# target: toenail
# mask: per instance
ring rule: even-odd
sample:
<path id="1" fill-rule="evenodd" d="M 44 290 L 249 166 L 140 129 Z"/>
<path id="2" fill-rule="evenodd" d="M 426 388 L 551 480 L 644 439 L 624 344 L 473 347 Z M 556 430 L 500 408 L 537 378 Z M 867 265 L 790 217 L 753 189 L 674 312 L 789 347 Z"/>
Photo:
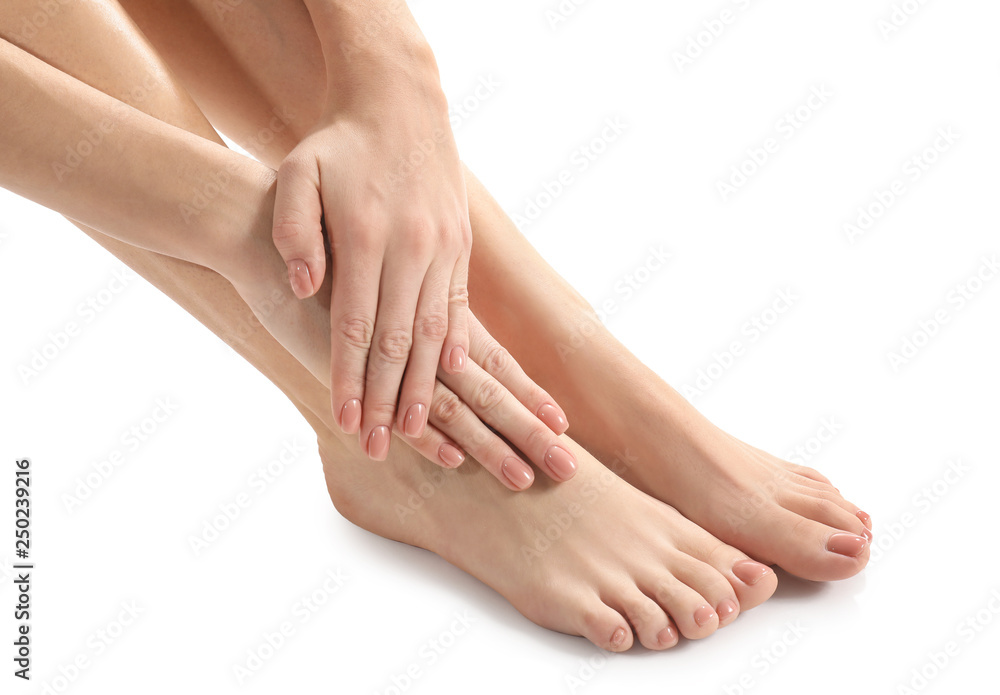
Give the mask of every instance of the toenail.
<path id="1" fill-rule="evenodd" d="M 733 566 L 733 574 L 744 583 L 750 586 L 754 585 L 765 576 L 773 571 L 768 567 L 760 563 L 750 560 L 742 560 Z"/>
<path id="2" fill-rule="evenodd" d="M 719 604 L 716 611 L 721 622 L 736 614 L 738 610 L 737 604 L 731 600 L 727 599 Z"/>
<path id="3" fill-rule="evenodd" d="M 525 464 L 519 460 L 512 457 L 509 457 L 502 462 L 501 469 L 504 476 L 517 490 L 524 490 L 532 484 L 533 480 L 533 474 L 530 468 Z"/>
<path id="4" fill-rule="evenodd" d="M 870 515 L 863 511 L 859 510 L 856 513 L 857 516 L 868 529 L 872 529 L 872 524 Z"/>
<path id="5" fill-rule="evenodd" d="M 545 455 L 545 461 L 548 466 L 556 475 L 559 480 L 567 480 L 575 473 L 577 466 L 577 462 L 571 453 L 559 446 L 551 446 Z"/>
<path id="6" fill-rule="evenodd" d="M 678 641 L 677 635 L 672 626 L 668 626 L 659 632 L 657 636 L 657 641 L 659 645 L 664 646 L 672 645 Z"/>
<path id="7" fill-rule="evenodd" d="M 546 403 L 539 408 L 536 415 L 550 430 L 557 434 L 563 434 L 568 428 L 568 423 L 565 414 L 557 407 L 551 404 Z"/>
<path id="8" fill-rule="evenodd" d="M 865 538 L 853 534 L 839 533 L 831 536 L 826 547 L 828 551 L 851 557 L 855 557 L 861 554 L 868 543 Z"/>
<path id="9" fill-rule="evenodd" d="M 610 643 L 612 647 L 616 648 L 621 646 L 624 642 L 626 638 L 626 632 L 624 628 L 619 627 L 612 635 Z"/>
<path id="10" fill-rule="evenodd" d="M 696 610 L 694 614 L 694 619 L 698 626 L 704 626 L 709 623 L 716 615 L 715 611 L 708 605 L 703 605 Z"/>

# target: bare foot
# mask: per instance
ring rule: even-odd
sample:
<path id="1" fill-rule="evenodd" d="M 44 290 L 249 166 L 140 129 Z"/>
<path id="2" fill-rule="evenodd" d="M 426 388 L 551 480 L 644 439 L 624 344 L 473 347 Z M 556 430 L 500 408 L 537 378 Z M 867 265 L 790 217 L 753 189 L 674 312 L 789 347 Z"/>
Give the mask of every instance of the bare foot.
<path id="1" fill-rule="evenodd" d="M 569 366 L 580 374 L 590 374 L 584 394 L 543 381 L 563 405 L 571 423 L 570 434 L 602 461 L 619 460 L 614 470 L 639 489 L 675 507 L 689 519 L 719 538 L 767 564 L 777 564 L 790 573 L 812 580 L 835 580 L 853 576 L 867 565 L 871 538 L 871 517 L 843 497 L 827 478 L 811 468 L 788 463 L 742 442 L 716 428 L 676 392 L 610 338 L 602 347 L 603 351 L 617 350 L 616 358 L 601 357 L 602 370 L 589 363 L 595 354 L 583 354 Z M 566 383 L 581 382 L 567 377 Z"/>
<path id="2" fill-rule="evenodd" d="M 772 571 L 734 548 L 725 545 L 669 507 L 628 485 L 570 440 L 563 438 L 580 462 L 575 478 L 558 484 L 540 477 L 528 491 L 515 493 L 504 488 L 481 467 L 470 461 L 454 471 L 438 468 L 403 447 L 397 447 L 388 461 L 376 465 L 347 453 L 337 439 L 321 439 L 320 448 L 330 495 L 339 511 L 352 522 L 382 536 L 430 550 L 493 587 L 534 623 L 563 633 L 581 635 L 603 649 L 618 652 L 631 648 L 635 636 L 647 649 L 667 649 L 678 642 L 678 633 L 689 639 L 704 638 L 772 595 L 778 580 Z"/>

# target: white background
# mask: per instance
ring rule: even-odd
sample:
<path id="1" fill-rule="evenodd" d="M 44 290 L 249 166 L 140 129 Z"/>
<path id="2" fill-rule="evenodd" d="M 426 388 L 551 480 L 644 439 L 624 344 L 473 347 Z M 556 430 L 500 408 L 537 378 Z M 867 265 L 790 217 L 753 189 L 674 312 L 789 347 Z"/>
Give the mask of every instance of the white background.
<path id="1" fill-rule="evenodd" d="M 27 455 L 34 461 L 34 678 L 29 687 L 10 676 L 15 593 L 6 571 L 0 573 L 1 692 L 38 692 L 79 654 L 91 660 L 67 692 L 392 692 L 393 677 L 415 664 L 422 674 L 403 693 L 713 693 L 886 692 L 995 692 L 1000 616 L 989 610 L 991 592 L 1000 589 L 996 518 L 1000 279 L 973 280 L 984 258 L 997 253 L 999 6 L 986 0 L 904 2 L 915 14 L 887 38 L 878 26 L 894 12 L 888 0 L 805 3 L 788 0 L 672 3 L 589 0 L 554 27 L 545 15 L 558 2 L 475 3 L 441 0 L 412 6 L 437 54 L 449 98 L 458 107 L 485 77 L 500 84 L 455 131 L 464 157 L 510 214 L 519 213 L 565 168 L 574 180 L 524 231 L 550 262 L 594 303 L 614 302 L 608 326 L 676 387 L 694 383 L 737 340 L 745 351 L 694 402 L 724 429 L 782 456 L 798 447 L 876 522 L 875 559 L 861 576 L 831 585 L 810 584 L 782 574 L 774 598 L 709 639 L 657 654 L 637 648 L 606 660 L 588 642 L 536 628 L 485 586 L 428 553 L 377 538 L 340 519 L 327 497 L 310 430 L 277 389 L 198 323 L 140 279 L 134 279 L 37 378 L 24 382 L 17 370 L 111 280 L 120 264 L 55 214 L 0 192 L 2 496 L 0 562 L 13 560 L 12 460 Z M 240 492 L 252 492 L 253 505 L 201 556 L 189 548 L 189 537 Z M 231 669 L 279 623 L 292 619 L 296 633 L 250 680 L 239 686 Z M 80 508 L 67 512 L 62 497 L 116 449 L 126 459 Z M 907 190 L 852 244 L 843 227 L 897 178 Z M 150 414 L 158 397 L 176 402 L 177 410 L 134 453 L 122 445 L 121 435 Z M 716 185 L 771 136 L 779 147 L 725 202 Z M 247 479 L 294 439 L 305 451 L 259 496 Z M 682 71 L 673 57 L 726 8 L 734 20 Z M 338 569 L 347 578 L 322 609 L 302 624 L 295 605 Z M 672 259 L 628 299 L 615 287 L 662 246 Z M 941 127 L 960 136 L 916 181 L 903 170 L 907 161 L 932 146 Z M 575 161 L 614 116 L 628 127 L 584 172 Z M 743 330 L 784 289 L 797 299 L 757 340 Z M 99 655 L 93 638 L 133 600 L 141 616 Z M 788 139 L 780 120 L 806 103 L 813 86 L 833 95 Z M 431 665 L 426 650 L 465 611 L 473 624 Z M 922 343 L 915 357 L 897 371 L 888 358 L 909 337 Z M 916 335 L 940 307 L 948 321 L 928 341 Z M 951 640 L 958 651 L 941 670 L 927 660 Z M 841 427 L 828 443 L 810 442 L 826 418 Z M 970 283 L 981 290 L 961 307 L 948 294 Z M 988 624 L 978 633 L 960 625 L 977 617 Z M 913 680 L 913 669 L 925 669 L 930 681 Z M 792 641 L 789 624 L 805 631 Z"/>

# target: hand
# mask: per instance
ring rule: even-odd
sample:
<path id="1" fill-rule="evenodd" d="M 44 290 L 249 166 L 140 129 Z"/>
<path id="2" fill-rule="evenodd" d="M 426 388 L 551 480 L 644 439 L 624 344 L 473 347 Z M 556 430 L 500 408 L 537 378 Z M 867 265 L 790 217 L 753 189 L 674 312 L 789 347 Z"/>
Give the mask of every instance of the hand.
<path id="1" fill-rule="evenodd" d="M 322 214 L 332 253 L 334 282 L 331 302 L 332 408 L 340 427 L 349 434 L 359 433 L 362 449 L 376 461 L 387 458 L 393 423 L 409 437 L 420 438 L 426 427 L 438 366 L 452 376 L 465 370 L 470 346 L 467 281 L 471 236 L 464 179 L 447 117 L 447 105 L 439 86 L 422 72 L 416 76 L 395 64 L 370 87 L 370 93 L 359 94 L 345 88 L 339 106 L 330 109 L 317 128 L 293 150 L 279 168 L 272 240 L 287 265 L 291 285 L 298 298 L 310 297 L 321 286 L 326 270 Z"/>
<path id="2" fill-rule="evenodd" d="M 464 459 L 455 444 L 470 453 L 510 490 L 523 491 L 532 484 L 535 475 L 526 460 L 534 462 L 552 479 L 561 482 L 575 475 L 577 463 L 569 449 L 561 445 L 558 435 L 568 428 L 566 416 L 549 395 L 529 378 L 510 355 L 470 313 L 471 352 L 468 366 L 464 373 L 454 376 L 440 371 L 430 414 L 430 424 L 421 437 L 410 437 L 400 430 L 396 433 L 428 459 L 446 467 L 456 467 Z"/>

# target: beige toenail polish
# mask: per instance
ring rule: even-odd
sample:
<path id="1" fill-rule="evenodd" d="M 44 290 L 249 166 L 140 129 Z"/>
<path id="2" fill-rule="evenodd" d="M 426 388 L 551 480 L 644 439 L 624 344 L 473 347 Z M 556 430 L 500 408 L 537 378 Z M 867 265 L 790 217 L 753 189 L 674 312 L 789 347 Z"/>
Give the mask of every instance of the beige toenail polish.
<path id="1" fill-rule="evenodd" d="M 855 514 L 870 531 L 872 528 L 872 523 L 870 515 L 863 511 L 859 510 Z"/>
<path id="2" fill-rule="evenodd" d="M 694 614 L 694 619 L 698 626 L 704 626 L 709 623 L 716 615 L 715 611 L 708 605 L 703 605 L 696 610 Z"/>
<path id="3" fill-rule="evenodd" d="M 624 642 L 626 638 L 626 632 L 624 628 L 619 627 L 613 634 L 610 642 L 612 647 L 616 648 L 621 646 Z"/>
<path id="4" fill-rule="evenodd" d="M 736 603 L 731 600 L 727 599 L 719 603 L 716 611 L 719 617 L 720 623 L 723 622 L 738 612 L 738 607 Z"/>
<path id="5" fill-rule="evenodd" d="M 851 557 L 856 557 L 862 553 L 867 545 L 867 542 L 865 538 L 853 534 L 839 533 L 831 536 L 826 547 L 828 551 Z"/>
<path id="6" fill-rule="evenodd" d="M 743 560 L 733 565 L 733 574 L 744 583 L 750 586 L 754 585 L 761 579 L 768 574 L 772 572 L 770 568 L 760 563 L 750 560 Z"/>
<path id="7" fill-rule="evenodd" d="M 668 626 L 659 632 L 657 639 L 658 643 L 662 646 L 672 645 L 678 641 L 678 637 L 672 626 Z"/>

